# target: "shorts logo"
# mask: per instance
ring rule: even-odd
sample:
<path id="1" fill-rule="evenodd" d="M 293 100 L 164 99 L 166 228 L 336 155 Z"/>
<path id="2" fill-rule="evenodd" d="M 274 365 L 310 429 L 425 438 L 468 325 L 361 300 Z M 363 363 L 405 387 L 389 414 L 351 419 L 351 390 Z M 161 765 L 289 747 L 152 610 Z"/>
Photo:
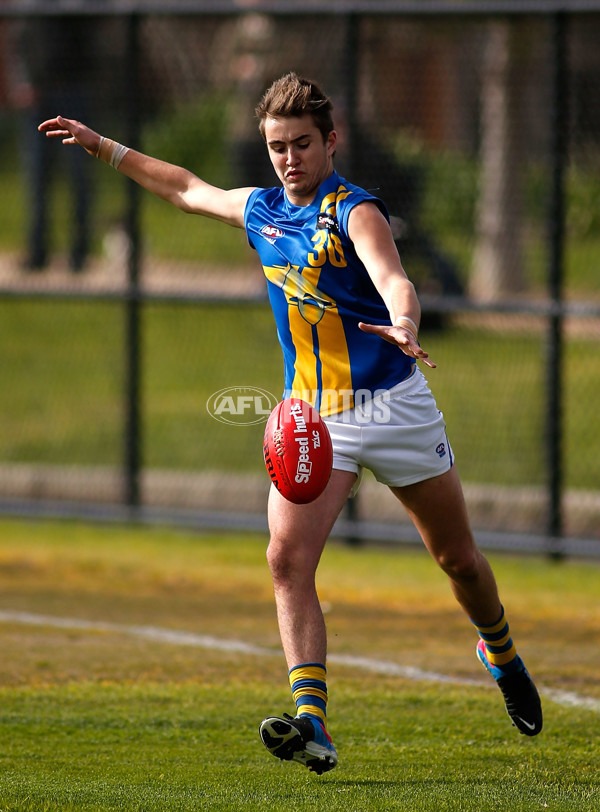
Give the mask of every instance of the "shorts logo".
<path id="1" fill-rule="evenodd" d="M 445 444 L 444 443 L 440 443 L 436 448 L 436 452 L 439 456 L 441 458 L 446 455 L 446 451 Z"/>
<path id="2" fill-rule="evenodd" d="M 284 237 L 284 232 L 276 226 L 270 225 L 265 225 L 260 229 L 260 233 L 270 242 L 274 244 L 276 238 Z"/>

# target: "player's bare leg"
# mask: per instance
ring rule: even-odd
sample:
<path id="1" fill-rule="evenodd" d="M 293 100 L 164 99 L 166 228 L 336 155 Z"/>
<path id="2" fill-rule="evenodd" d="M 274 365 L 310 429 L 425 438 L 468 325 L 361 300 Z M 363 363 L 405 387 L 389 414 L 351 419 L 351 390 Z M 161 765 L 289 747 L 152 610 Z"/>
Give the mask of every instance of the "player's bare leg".
<path id="1" fill-rule="evenodd" d="M 426 547 L 436 562 L 449 577 L 452 589 L 458 601 L 470 618 L 481 624 L 492 624 L 498 619 L 501 609 L 501 605 L 495 578 L 486 559 L 476 546 L 471 531 L 461 485 L 456 468 L 454 465 L 449 471 L 441 475 L 407 487 L 391 489 L 404 506 L 420 534 Z"/>
<path id="2" fill-rule="evenodd" d="M 286 500 L 272 486 L 269 498 L 268 514 L 271 537 L 267 553 L 267 558 L 272 577 L 281 639 L 288 667 L 305 662 L 325 662 L 327 644 L 324 620 L 318 598 L 315 583 L 316 570 L 328 536 L 348 496 L 356 478 L 353 473 L 333 469 L 330 481 L 322 495 L 309 505 L 296 505 Z"/>
<path id="3" fill-rule="evenodd" d="M 494 576 L 487 560 L 476 547 L 469 525 L 466 508 L 457 471 L 454 467 L 444 474 L 409 487 L 392 489 L 410 515 L 432 557 L 448 575 L 455 596 L 475 626 L 480 636 L 477 648 L 477 657 L 495 680 L 502 692 L 509 717 L 520 732 L 529 736 L 537 735 L 542 729 L 543 719 L 541 704 L 537 690 L 514 645 L 500 600 Z"/>
<path id="4" fill-rule="evenodd" d="M 293 760 L 320 774 L 333 769 L 338 761 L 337 753 L 326 728 L 327 687 L 326 682 L 326 664 L 327 642 L 325 625 L 315 585 L 316 570 L 327 538 L 349 494 L 356 477 L 351 473 L 334 470 L 325 491 L 318 499 L 307 505 L 295 505 L 286 500 L 272 487 L 270 495 L 268 512 L 271 537 L 267 555 L 273 581 L 280 634 L 288 666 L 290 686 L 297 711 L 295 718 L 289 715 L 268 717 L 260 723 L 259 732 L 262 742 L 271 754 L 282 760 Z"/>

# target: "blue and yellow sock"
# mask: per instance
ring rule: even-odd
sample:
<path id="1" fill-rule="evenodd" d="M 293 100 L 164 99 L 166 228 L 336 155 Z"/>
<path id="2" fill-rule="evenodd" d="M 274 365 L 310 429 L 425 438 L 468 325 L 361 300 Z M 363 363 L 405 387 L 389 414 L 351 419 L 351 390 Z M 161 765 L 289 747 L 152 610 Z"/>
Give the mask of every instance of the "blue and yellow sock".
<path id="1" fill-rule="evenodd" d="M 509 624 L 506 620 L 503 606 L 500 617 L 496 623 L 489 625 L 480 625 L 473 621 L 472 622 L 485 646 L 485 654 L 496 679 L 504 675 L 518 671 L 524 667 L 521 659 L 518 655 L 510 634 Z"/>
<path id="2" fill-rule="evenodd" d="M 309 715 L 317 718 L 326 726 L 327 716 L 326 712 L 327 698 L 326 669 L 324 665 L 319 663 L 306 663 L 293 667 L 289 673 L 289 678 L 293 699 L 296 705 L 298 717 Z"/>

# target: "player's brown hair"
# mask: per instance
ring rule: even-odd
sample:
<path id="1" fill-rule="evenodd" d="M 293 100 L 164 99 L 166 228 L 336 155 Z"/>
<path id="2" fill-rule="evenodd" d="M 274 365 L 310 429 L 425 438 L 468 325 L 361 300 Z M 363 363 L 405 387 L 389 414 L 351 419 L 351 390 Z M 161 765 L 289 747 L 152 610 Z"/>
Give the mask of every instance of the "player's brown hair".
<path id="1" fill-rule="evenodd" d="M 254 112 L 259 120 L 259 129 L 263 138 L 265 138 L 265 121 L 268 116 L 277 117 L 301 117 L 307 114 L 311 115 L 315 125 L 321 133 L 324 143 L 329 134 L 334 128 L 332 114 L 333 104 L 316 83 L 308 79 L 300 77 L 295 72 L 291 72 L 278 79 L 268 88 Z"/>

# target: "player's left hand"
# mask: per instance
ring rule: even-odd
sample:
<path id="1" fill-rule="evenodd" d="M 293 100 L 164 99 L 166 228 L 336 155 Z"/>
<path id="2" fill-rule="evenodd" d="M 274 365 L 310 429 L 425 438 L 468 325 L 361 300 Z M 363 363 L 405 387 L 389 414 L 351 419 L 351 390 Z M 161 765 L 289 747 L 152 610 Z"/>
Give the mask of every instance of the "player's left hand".
<path id="1" fill-rule="evenodd" d="M 101 140 L 101 136 L 90 128 L 78 121 L 65 118 L 66 117 L 58 116 L 54 118 L 44 121 L 38 126 L 38 130 L 46 135 L 47 137 L 62 138 L 62 143 L 69 145 L 78 144 L 84 148 L 90 155 L 97 156 Z"/>
<path id="2" fill-rule="evenodd" d="M 407 356 L 412 357 L 424 363 L 431 368 L 435 368 L 436 364 L 429 358 L 429 354 L 421 348 L 420 344 L 411 331 L 403 327 L 390 325 L 375 325 L 359 322 L 359 328 L 365 332 L 375 334 L 387 341 L 398 346 Z"/>

